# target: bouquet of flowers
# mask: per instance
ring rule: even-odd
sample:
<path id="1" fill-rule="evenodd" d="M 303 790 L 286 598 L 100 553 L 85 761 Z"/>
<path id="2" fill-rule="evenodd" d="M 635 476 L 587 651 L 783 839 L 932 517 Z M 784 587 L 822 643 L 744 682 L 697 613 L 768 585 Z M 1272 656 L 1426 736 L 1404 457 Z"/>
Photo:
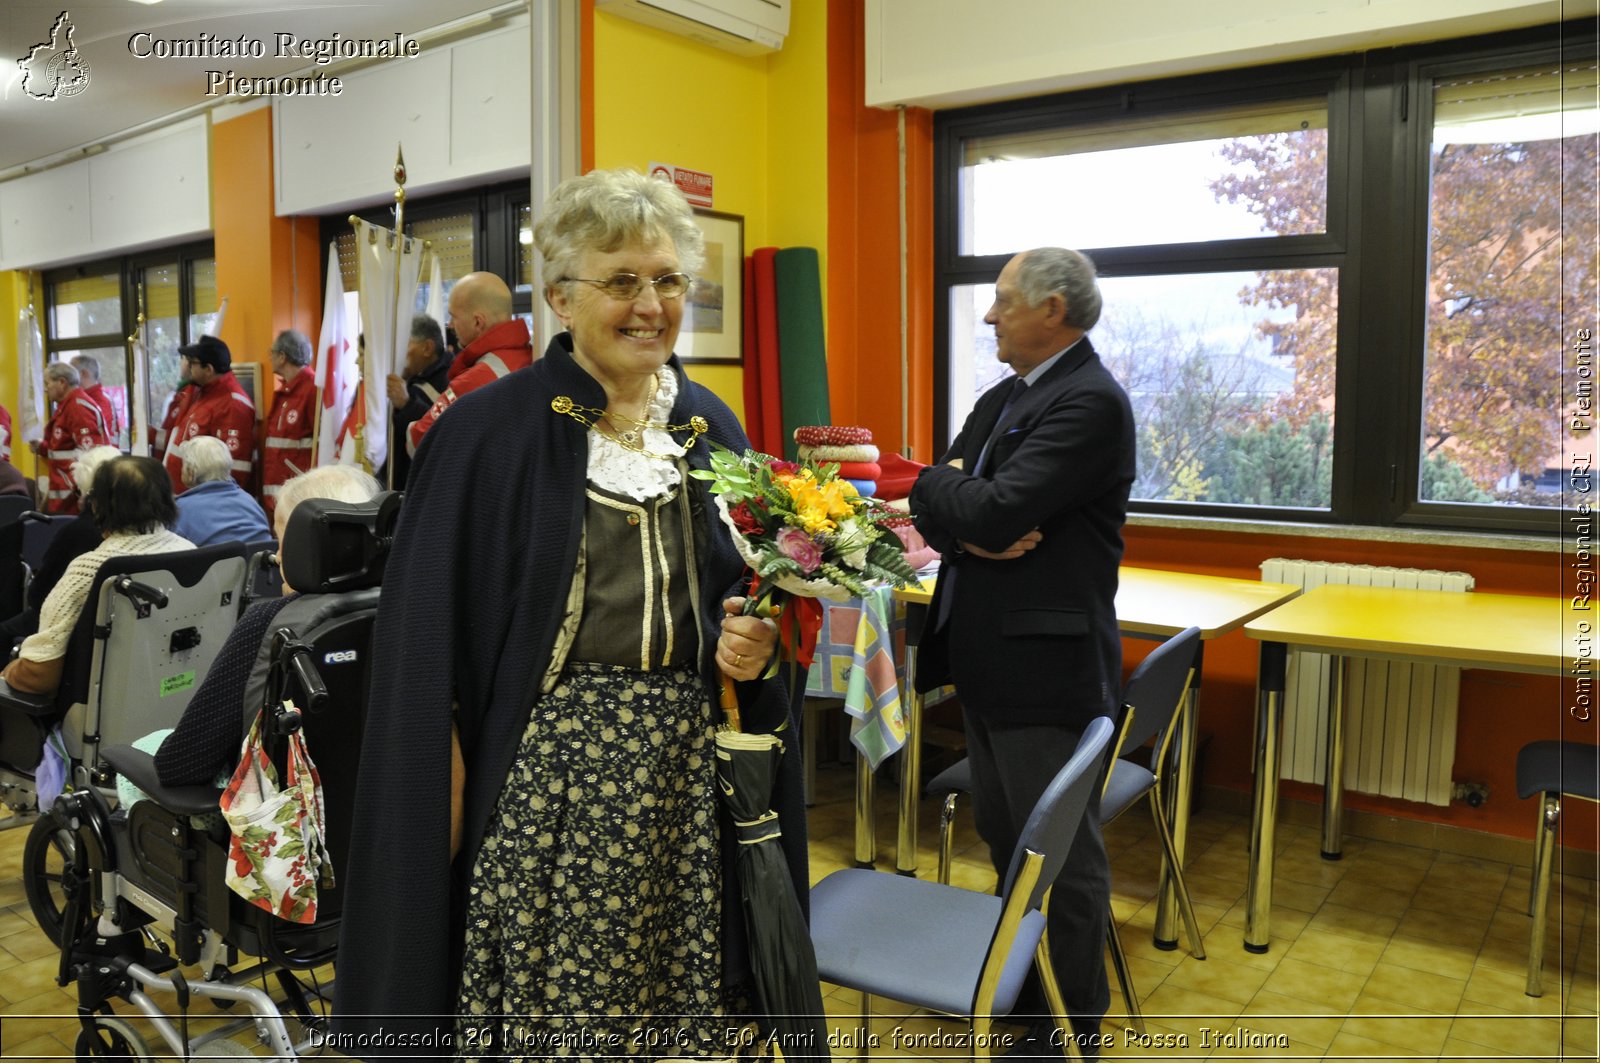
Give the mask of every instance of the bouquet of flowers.
<path id="1" fill-rule="evenodd" d="M 718 447 L 710 456 L 711 469 L 690 474 L 708 481 L 723 521 L 732 529 L 739 552 L 758 578 L 746 612 L 771 616 L 791 597 L 843 600 L 866 593 L 872 584 L 886 582 L 898 587 L 918 582 L 914 571 L 907 563 L 901 538 L 888 525 L 898 514 L 861 496 L 849 482 L 839 477 L 837 464 L 783 461 L 751 449 L 739 454 Z"/>

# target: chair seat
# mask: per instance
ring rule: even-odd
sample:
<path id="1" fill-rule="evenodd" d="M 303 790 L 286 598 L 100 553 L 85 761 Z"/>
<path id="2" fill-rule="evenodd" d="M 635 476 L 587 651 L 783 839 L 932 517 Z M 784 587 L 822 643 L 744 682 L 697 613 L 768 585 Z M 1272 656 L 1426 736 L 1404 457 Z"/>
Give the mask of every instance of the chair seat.
<path id="1" fill-rule="evenodd" d="M 1155 784 L 1155 776 L 1143 765 L 1120 759 L 1113 762 L 1109 780 L 1102 795 L 1100 817 L 1102 823 L 1107 823 L 1119 816 L 1151 790 Z"/>
<path id="2" fill-rule="evenodd" d="M 946 1014 L 965 1015 L 972 1009 L 982 964 L 1001 915 L 1003 902 L 997 897 L 886 872 L 847 868 L 828 875 L 811 891 L 811 925 L 820 978 Z M 1043 914 L 1033 910 L 1024 917 L 995 995 L 994 1013 L 1007 1014 L 1014 1005 L 1044 927 Z"/>
<path id="3" fill-rule="evenodd" d="M 934 798 L 942 798 L 951 793 L 969 793 L 972 789 L 970 762 L 968 758 L 963 757 L 954 764 L 942 771 L 926 784 L 925 790 L 927 795 Z"/>
<path id="4" fill-rule="evenodd" d="M 1543 792 L 1557 792 L 1600 800 L 1600 747 L 1583 743 L 1544 740 L 1529 743 L 1521 748 L 1517 756 L 1516 777 L 1519 797 L 1524 799 Z"/>

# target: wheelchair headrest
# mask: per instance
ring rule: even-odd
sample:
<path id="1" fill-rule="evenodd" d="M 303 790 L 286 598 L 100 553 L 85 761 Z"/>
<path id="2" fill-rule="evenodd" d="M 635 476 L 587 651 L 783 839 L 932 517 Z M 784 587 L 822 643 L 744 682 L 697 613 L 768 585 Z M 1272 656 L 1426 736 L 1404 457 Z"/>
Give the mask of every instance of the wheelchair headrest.
<path id="1" fill-rule="evenodd" d="M 315 498 L 305 500 L 295 507 L 284 532 L 283 578 L 290 586 L 305 594 L 335 593 L 380 585 L 403 496 L 397 492 L 386 492 L 362 504 Z"/>

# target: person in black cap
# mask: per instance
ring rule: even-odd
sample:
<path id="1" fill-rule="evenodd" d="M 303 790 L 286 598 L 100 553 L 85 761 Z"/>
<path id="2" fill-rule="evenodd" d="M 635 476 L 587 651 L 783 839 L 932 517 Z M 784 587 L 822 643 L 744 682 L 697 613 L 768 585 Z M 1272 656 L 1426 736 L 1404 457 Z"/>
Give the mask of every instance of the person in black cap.
<path id="1" fill-rule="evenodd" d="M 233 478 L 246 490 L 251 488 L 255 439 L 255 405 L 231 371 L 231 354 L 226 344 L 215 336 L 205 335 L 195 343 L 179 347 L 194 388 L 193 396 L 174 428 L 165 459 L 165 466 L 176 494 L 183 491 L 181 444 L 201 435 L 216 436 L 229 448 Z"/>

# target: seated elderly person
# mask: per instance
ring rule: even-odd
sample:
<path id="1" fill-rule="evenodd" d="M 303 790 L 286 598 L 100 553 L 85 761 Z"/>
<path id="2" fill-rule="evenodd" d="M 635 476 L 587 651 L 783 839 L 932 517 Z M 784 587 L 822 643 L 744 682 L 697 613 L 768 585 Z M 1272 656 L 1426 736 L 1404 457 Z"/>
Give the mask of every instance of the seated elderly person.
<path id="1" fill-rule="evenodd" d="M 174 730 L 163 740 L 154 757 L 159 779 L 166 786 L 208 783 L 237 764 L 248 715 L 260 707 L 243 705 L 244 690 L 264 637 L 277 613 L 298 594 L 285 582 L 284 597 L 256 602 L 239 620 Z M 274 528 L 280 543 L 293 510 L 306 499 L 322 498 L 354 503 L 369 501 L 381 491 L 377 480 L 356 466 L 330 464 L 289 479 L 278 493 Z"/>
<path id="2" fill-rule="evenodd" d="M 39 630 L 23 641 L 19 655 L 0 674 L 15 690 L 51 694 L 59 688 L 69 638 L 93 590 L 95 577 L 103 561 L 114 557 L 175 552 L 191 549 L 193 544 L 170 529 L 177 515 L 169 479 L 160 463 L 150 457 L 118 456 L 101 464 L 94 474 L 88 506 L 103 539 L 97 547 L 72 560 L 41 608 Z"/>
<path id="3" fill-rule="evenodd" d="M 173 529 L 201 547 L 227 542 L 254 542 L 268 539 L 272 533 L 261 505 L 238 485 L 233 476 L 231 455 L 226 444 L 213 436 L 197 436 L 182 444 L 182 475 L 186 490 L 177 498 L 178 520 Z"/>
<path id="4" fill-rule="evenodd" d="M 62 577 L 71 561 L 100 545 L 103 537 L 91 513 L 86 508 L 54 534 L 42 557 L 39 569 L 28 582 L 24 610 L 4 623 L 3 630 L 14 637 L 25 637 L 38 631 L 42 605 Z M 117 447 L 102 445 L 81 452 L 73 465 L 71 474 L 80 498 L 86 501 L 91 496 L 94 474 L 103 463 L 121 455 Z"/>

